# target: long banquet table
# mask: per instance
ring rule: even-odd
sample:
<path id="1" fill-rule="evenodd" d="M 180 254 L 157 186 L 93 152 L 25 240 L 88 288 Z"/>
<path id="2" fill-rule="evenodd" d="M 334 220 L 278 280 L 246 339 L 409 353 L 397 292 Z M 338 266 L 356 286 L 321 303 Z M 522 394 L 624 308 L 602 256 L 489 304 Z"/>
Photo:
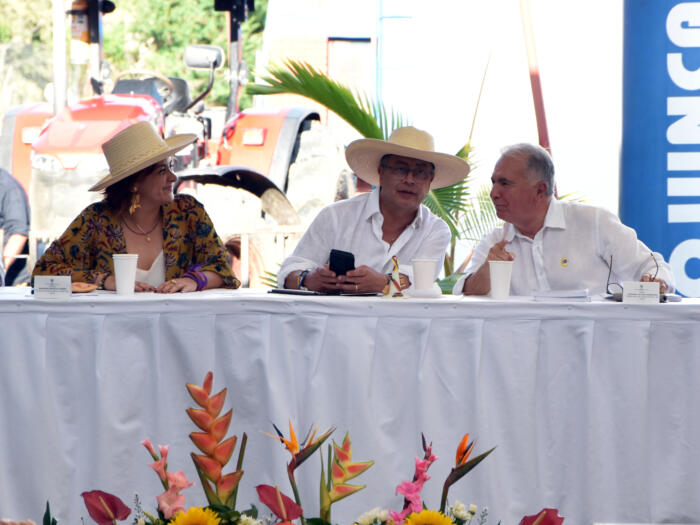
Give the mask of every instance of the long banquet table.
<path id="1" fill-rule="evenodd" d="M 169 470 L 183 472 L 198 485 L 184 491 L 189 505 L 205 503 L 189 454 L 194 450 L 187 435 L 196 429 L 183 410 L 194 405 L 183 384 L 202 381 L 208 369 L 214 371 L 214 391 L 228 387 L 226 407 L 234 410 L 230 433 L 249 435 L 237 508 L 259 505 L 253 488 L 260 483 L 273 484 L 290 494 L 285 468 L 289 453 L 259 430 L 273 432 L 272 422 L 287 433 L 290 418 L 301 438 L 310 425 L 337 426 L 333 437 L 338 443 L 349 430 L 356 462 L 375 459 L 375 466 L 351 483 L 367 484 L 366 489 L 333 505 L 333 523 L 348 524 L 370 508 L 401 508 L 395 485 L 412 477 L 415 457 L 422 455 L 420 436 L 423 431 L 439 460 L 431 467 L 423 495 L 428 507 L 438 508 L 443 481 L 453 465 L 456 447 L 465 431 L 477 438 L 476 453 L 498 446 L 490 457 L 451 488 L 450 499 L 489 508 L 489 523 L 517 524 L 522 516 L 550 506 L 558 508 L 569 524 L 601 522 L 700 522 L 700 301 L 640 306 L 598 301 L 587 303 L 541 303 L 526 297 L 500 301 L 468 298 L 408 299 L 278 296 L 261 292 L 220 290 L 173 296 L 139 295 L 126 299 L 107 292 L 77 295 L 66 301 L 39 301 L 21 289 L 0 289 L 0 517 L 41 519 L 47 499 L 59 523 L 74 524 L 87 515 L 79 493 L 97 488 L 116 494 L 131 508 L 137 493 L 145 510 L 154 511 L 161 484 L 148 466 L 151 458 L 139 443 L 146 437 L 170 447 Z M 309 516 L 317 515 L 320 460 L 316 455 L 298 469 L 302 501 Z"/>

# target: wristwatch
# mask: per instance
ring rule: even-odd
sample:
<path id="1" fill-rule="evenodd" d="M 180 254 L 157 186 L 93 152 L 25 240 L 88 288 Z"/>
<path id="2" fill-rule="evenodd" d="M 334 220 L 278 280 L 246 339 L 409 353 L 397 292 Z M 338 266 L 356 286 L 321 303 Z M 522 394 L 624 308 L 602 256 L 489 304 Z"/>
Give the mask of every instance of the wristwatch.
<path id="1" fill-rule="evenodd" d="M 304 286 L 304 282 L 307 276 L 310 272 L 309 270 L 303 270 L 300 274 L 298 280 L 298 289 L 302 290 L 306 290 L 308 289 Z"/>

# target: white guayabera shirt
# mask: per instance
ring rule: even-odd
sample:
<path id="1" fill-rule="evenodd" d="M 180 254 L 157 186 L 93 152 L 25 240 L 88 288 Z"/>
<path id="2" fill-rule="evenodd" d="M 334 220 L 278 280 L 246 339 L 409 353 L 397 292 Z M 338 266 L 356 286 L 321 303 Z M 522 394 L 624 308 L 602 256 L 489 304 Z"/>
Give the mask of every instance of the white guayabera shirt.
<path id="1" fill-rule="evenodd" d="M 611 282 L 638 281 L 645 272 L 653 276 L 656 270 L 655 259 L 659 266 L 657 278 L 666 282 L 669 292 L 675 291 L 675 283 L 670 267 L 659 253 L 653 252 L 638 239 L 635 231 L 621 223 L 617 216 L 603 208 L 577 203 L 559 201 L 553 198 L 550 203 L 542 229 L 531 239 L 519 233 L 513 225 L 509 223 L 495 229 L 479 241 L 463 277 L 455 284 L 453 294 L 461 294 L 466 277 L 477 271 L 486 260 L 491 247 L 505 238 L 509 241 L 505 249 L 514 255 L 510 294 L 518 296 L 528 296 L 537 291 L 588 289 L 591 295 L 605 294 L 611 254 L 613 258 Z"/>
<path id="2" fill-rule="evenodd" d="M 354 198 L 334 203 L 322 209 L 302 237 L 293 254 L 284 261 L 278 274 L 278 286 L 283 287 L 287 274 L 299 270 L 310 270 L 328 263 L 331 248 L 354 253 L 356 267 L 365 265 L 381 273 L 389 273 L 393 270 L 392 256 L 396 255 L 399 262 L 399 272 L 408 276 L 413 283 L 411 262 L 412 258 L 433 258 L 437 260 L 435 278 L 439 275 L 451 236 L 450 231 L 446 223 L 435 215 L 424 205 L 420 205 L 415 219 L 401 234 L 391 246 L 382 239 L 383 217 L 379 208 L 379 190 L 375 189 L 370 193 L 359 195 Z"/>

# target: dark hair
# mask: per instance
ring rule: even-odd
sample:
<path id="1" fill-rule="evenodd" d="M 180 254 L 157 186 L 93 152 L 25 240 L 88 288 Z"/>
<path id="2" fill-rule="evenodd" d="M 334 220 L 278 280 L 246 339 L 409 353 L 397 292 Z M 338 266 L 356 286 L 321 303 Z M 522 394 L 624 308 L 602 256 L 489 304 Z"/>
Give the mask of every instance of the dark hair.
<path id="1" fill-rule="evenodd" d="M 115 213 L 118 214 L 126 210 L 130 203 L 133 186 L 140 177 L 151 172 L 154 165 L 151 165 L 111 185 L 104 189 L 104 200 L 109 208 Z"/>
<path id="2" fill-rule="evenodd" d="M 527 143 L 519 143 L 504 148 L 501 152 L 501 158 L 521 156 L 528 160 L 526 166 L 528 173 L 528 177 L 532 183 L 543 181 L 547 184 L 547 195 L 552 195 L 554 187 L 554 166 L 550 155 L 545 149 L 539 146 Z"/>

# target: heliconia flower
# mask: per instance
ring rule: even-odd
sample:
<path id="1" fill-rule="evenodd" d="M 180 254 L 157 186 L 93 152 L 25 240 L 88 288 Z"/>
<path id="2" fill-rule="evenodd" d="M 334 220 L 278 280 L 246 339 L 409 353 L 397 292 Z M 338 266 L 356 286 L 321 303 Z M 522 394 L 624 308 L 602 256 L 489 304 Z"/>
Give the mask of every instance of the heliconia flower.
<path id="1" fill-rule="evenodd" d="M 189 437 L 202 454 L 191 454 L 194 464 L 199 476 L 208 501 L 210 505 L 219 505 L 234 506 L 236 489 L 243 474 L 242 469 L 230 474 L 223 475 L 222 470 L 232 457 L 238 438 L 234 436 L 224 440 L 232 419 L 233 409 L 219 417 L 226 398 L 226 388 L 211 396 L 213 377 L 211 370 L 206 376 L 202 386 L 187 383 L 186 387 L 193 399 L 201 408 L 189 408 L 185 411 L 202 432 L 192 432 Z M 243 434 L 239 455 L 239 464 L 242 460 L 247 435 Z"/>
<path id="2" fill-rule="evenodd" d="M 100 525 L 113 525 L 117 520 L 121 521 L 126 519 L 129 515 L 131 511 L 117 496 L 98 490 L 93 490 L 81 494 L 84 500 L 86 507 L 91 518 Z"/>
<path id="3" fill-rule="evenodd" d="M 330 512 L 331 504 L 365 488 L 365 485 L 354 485 L 347 483 L 347 481 L 361 474 L 373 465 L 374 461 L 360 462 L 352 462 L 352 444 L 348 433 L 346 433 L 342 445 L 333 442 L 333 460 L 330 467 L 331 471 L 328 486 L 325 482 L 323 470 L 321 476 L 320 498 L 321 502 L 321 518 L 330 524 Z"/>
<path id="4" fill-rule="evenodd" d="M 270 509 L 277 517 L 286 522 L 301 517 L 303 512 L 301 507 L 295 503 L 292 499 L 281 493 L 278 486 L 273 487 L 269 485 L 257 485 L 256 489 L 259 498 L 261 502 L 270 508 Z"/>
<path id="5" fill-rule="evenodd" d="M 218 481 L 220 479 L 222 471 L 222 466 L 214 459 L 208 456 L 191 453 L 191 456 L 197 468 L 205 474 L 207 478 L 214 482 Z"/>

